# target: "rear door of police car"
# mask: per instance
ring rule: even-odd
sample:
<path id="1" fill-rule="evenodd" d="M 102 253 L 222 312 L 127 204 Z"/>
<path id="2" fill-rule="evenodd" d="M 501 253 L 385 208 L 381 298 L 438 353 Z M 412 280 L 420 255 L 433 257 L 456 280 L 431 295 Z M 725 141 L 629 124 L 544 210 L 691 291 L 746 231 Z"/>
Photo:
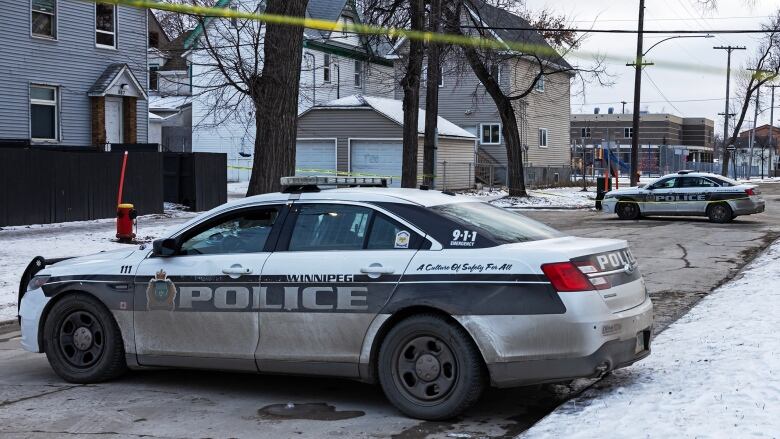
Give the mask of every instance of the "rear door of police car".
<path id="1" fill-rule="evenodd" d="M 162 257 L 150 255 L 139 266 L 135 280 L 134 335 L 139 364 L 144 365 L 213 367 L 225 369 L 256 370 L 254 356 L 259 332 L 257 310 L 260 300 L 259 282 L 263 266 L 269 256 L 287 207 L 282 204 L 271 204 L 231 210 L 195 225 L 178 236 L 178 253 L 172 256 Z"/>
<path id="2" fill-rule="evenodd" d="M 718 185 L 708 179 L 696 176 L 684 176 L 679 178 L 677 193 L 681 199 L 677 204 L 677 211 L 682 214 L 686 213 L 695 214 L 704 214 L 708 206 L 708 201 Z"/>
<path id="3" fill-rule="evenodd" d="M 363 340 L 367 330 L 379 310 L 389 298 L 415 253 L 427 241 L 415 228 L 370 205 L 354 202 L 306 200 L 294 202 L 276 249 L 264 266 L 261 282 L 264 307 L 260 312 L 260 338 L 256 354 L 259 370 L 276 372 L 323 373 L 357 377 L 357 367 Z"/>

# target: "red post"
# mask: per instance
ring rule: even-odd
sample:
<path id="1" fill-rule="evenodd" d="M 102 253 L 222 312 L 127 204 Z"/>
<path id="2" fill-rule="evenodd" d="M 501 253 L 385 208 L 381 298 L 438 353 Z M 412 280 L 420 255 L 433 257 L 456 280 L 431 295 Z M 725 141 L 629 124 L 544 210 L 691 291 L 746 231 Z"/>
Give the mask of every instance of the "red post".
<path id="1" fill-rule="evenodd" d="M 121 204 L 122 202 L 123 187 L 126 167 L 128 156 L 128 151 L 124 152 L 123 160 L 120 177 L 118 194 L 117 205 Z"/>

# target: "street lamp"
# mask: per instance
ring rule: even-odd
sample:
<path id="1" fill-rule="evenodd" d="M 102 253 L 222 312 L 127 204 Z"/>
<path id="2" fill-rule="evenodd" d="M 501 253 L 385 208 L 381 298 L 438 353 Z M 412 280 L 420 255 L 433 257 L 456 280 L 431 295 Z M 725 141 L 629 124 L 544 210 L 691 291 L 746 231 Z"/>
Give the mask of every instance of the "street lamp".
<path id="1" fill-rule="evenodd" d="M 635 187 L 638 183 L 639 165 L 638 157 L 639 153 L 639 133 L 641 89 L 641 71 L 643 66 L 648 65 L 652 65 L 652 63 L 644 63 L 643 59 L 653 48 L 666 41 L 679 38 L 711 38 L 714 36 L 709 34 L 703 35 L 679 35 L 666 38 L 657 42 L 645 51 L 642 50 L 643 34 L 644 8 L 644 0 L 640 0 L 639 31 L 637 37 L 637 58 L 634 63 L 628 63 L 627 66 L 635 66 L 635 73 L 634 108 L 633 116 L 632 129 L 631 166 L 630 185 Z"/>

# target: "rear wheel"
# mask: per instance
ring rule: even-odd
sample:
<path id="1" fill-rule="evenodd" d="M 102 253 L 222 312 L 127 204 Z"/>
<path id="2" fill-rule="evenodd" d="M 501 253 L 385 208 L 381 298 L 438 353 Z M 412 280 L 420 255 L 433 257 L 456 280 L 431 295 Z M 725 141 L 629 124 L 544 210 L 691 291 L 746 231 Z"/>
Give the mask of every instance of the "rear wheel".
<path id="1" fill-rule="evenodd" d="M 386 396 L 400 411 L 411 417 L 432 421 L 452 418 L 461 413 L 478 400 L 485 387 L 485 373 L 480 353 L 467 333 L 460 327 L 435 314 L 422 314 L 405 319 L 392 328 L 380 347 L 378 367 L 379 380 Z"/>
<path id="2" fill-rule="evenodd" d="M 731 221 L 734 217 L 733 212 L 728 204 L 724 203 L 715 203 L 708 207 L 707 213 L 708 217 L 711 222 L 718 223 L 727 223 Z"/>
<path id="3" fill-rule="evenodd" d="M 109 380 L 117 377 L 126 371 L 126 363 L 123 343 L 120 331 L 110 312 L 98 301 L 90 296 L 79 294 L 74 294 L 55 303 L 48 314 L 44 328 L 44 349 L 50 364 L 56 373 L 66 381 L 76 383 L 94 383 Z"/>
<path id="4" fill-rule="evenodd" d="M 619 218 L 623 220 L 634 220 L 640 218 L 640 209 L 637 203 L 628 201 L 618 201 L 616 212 Z"/>

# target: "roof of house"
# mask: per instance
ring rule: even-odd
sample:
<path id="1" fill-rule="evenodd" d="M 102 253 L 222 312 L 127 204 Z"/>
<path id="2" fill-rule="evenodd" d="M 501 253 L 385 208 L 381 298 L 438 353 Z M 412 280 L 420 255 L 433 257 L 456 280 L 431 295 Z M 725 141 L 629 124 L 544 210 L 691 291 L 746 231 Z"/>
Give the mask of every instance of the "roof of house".
<path id="1" fill-rule="evenodd" d="M 472 0 L 471 3 L 474 7 L 474 11 L 485 24 L 501 39 L 505 41 L 513 41 L 531 45 L 536 45 L 552 49 L 547 53 L 540 55 L 540 58 L 558 65 L 566 69 L 573 68 L 562 56 L 555 51 L 540 33 L 535 30 L 529 30 L 533 27 L 527 20 L 502 8 L 496 7 L 483 0 Z"/>
<path id="2" fill-rule="evenodd" d="M 301 114 L 301 117 L 309 111 L 320 110 L 326 110 L 330 109 L 335 110 L 355 108 L 368 108 L 377 112 L 386 117 L 400 126 L 403 126 L 403 103 L 399 100 L 378 97 L 358 95 L 353 95 L 312 107 Z M 438 116 L 438 135 L 475 139 L 476 137 L 472 134 L 440 116 Z M 424 134 L 425 126 L 425 110 L 420 109 L 418 115 L 418 134 Z"/>
<path id="3" fill-rule="evenodd" d="M 185 42 L 194 31 L 194 29 L 190 29 L 181 33 L 181 34 L 169 42 L 160 44 L 160 50 L 166 53 L 168 60 L 159 70 L 166 71 L 178 71 L 187 70 L 188 67 L 186 58 L 182 56 L 185 52 Z"/>
<path id="4" fill-rule="evenodd" d="M 753 128 L 751 128 L 740 132 L 739 137 L 748 137 L 752 134 Z M 764 131 L 769 129 L 770 125 L 768 124 L 764 124 L 755 128 L 756 131 Z M 774 125 L 773 130 L 773 137 L 780 137 L 780 127 Z M 767 135 L 768 137 L 768 132 Z"/>
<path id="5" fill-rule="evenodd" d="M 104 96 L 107 92 L 114 84 L 119 76 L 126 72 L 132 82 L 134 87 L 138 89 L 139 93 L 144 99 L 148 98 L 144 88 L 137 79 L 127 64 L 123 63 L 115 63 L 108 65 L 101 75 L 90 88 L 87 93 L 88 96 Z"/>

